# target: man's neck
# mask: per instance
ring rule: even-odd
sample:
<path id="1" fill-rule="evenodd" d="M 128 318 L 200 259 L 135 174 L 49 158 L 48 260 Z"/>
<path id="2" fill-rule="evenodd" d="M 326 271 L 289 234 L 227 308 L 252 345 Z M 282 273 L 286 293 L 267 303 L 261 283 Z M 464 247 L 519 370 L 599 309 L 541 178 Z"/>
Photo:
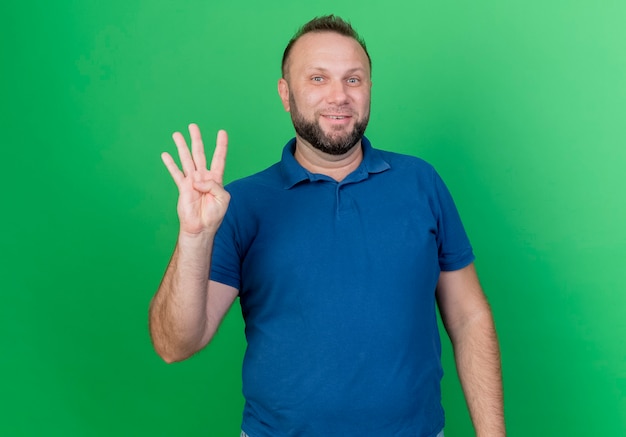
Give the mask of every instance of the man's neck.
<path id="1" fill-rule="evenodd" d="M 325 153 L 313 147 L 299 138 L 296 138 L 296 146 L 294 156 L 298 163 L 311 173 L 322 174 L 332 178 L 339 182 L 343 180 L 359 166 L 363 158 L 363 151 L 360 141 L 352 147 L 349 151 L 342 155 L 333 155 Z"/>

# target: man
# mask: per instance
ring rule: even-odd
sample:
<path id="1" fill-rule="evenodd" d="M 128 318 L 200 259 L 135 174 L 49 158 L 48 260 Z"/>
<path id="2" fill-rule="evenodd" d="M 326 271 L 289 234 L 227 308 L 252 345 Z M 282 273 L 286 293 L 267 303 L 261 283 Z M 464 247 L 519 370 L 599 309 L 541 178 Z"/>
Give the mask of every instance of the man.
<path id="1" fill-rule="evenodd" d="M 371 65 L 365 45 L 347 22 L 331 15 L 311 20 L 297 33 L 286 48 L 278 91 L 285 109 L 290 112 L 297 136 L 286 145 L 280 162 L 262 172 L 221 188 L 227 145 L 226 133 L 220 130 L 209 170 L 198 126 L 190 124 L 191 154 L 181 133 L 173 134 L 183 171 L 167 153 L 162 158 L 179 190 L 178 208 L 180 231 L 174 254 L 150 308 L 150 329 L 156 351 L 169 363 L 185 359 L 209 344 L 228 308 L 239 296 L 246 327 L 247 348 L 243 366 L 244 415 L 241 434 L 253 437 L 303 436 L 443 436 L 444 418 L 440 396 L 440 347 L 435 308 L 437 303 L 454 348 L 457 367 L 477 436 L 505 436 L 499 354 L 491 313 L 473 268 L 473 253 L 449 193 L 432 167 L 419 159 L 374 149 L 363 135 L 370 115 Z"/>

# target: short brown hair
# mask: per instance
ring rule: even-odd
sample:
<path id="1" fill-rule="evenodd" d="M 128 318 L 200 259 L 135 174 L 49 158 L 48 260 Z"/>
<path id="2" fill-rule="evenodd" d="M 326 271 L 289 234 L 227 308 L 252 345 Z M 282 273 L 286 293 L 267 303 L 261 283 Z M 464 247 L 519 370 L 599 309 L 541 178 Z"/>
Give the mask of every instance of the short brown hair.
<path id="1" fill-rule="evenodd" d="M 283 53 L 281 69 L 282 69 L 282 76 L 286 77 L 286 66 L 289 55 L 294 44 L 299 38 L 308 33 L 332 32 L 352 38 L 358 42 L 365 52 L 368 58 L 370 70 L 371 70 L 371 59 L 367 50 L 365 42 L 352 27 L 350 23 L 337 16 L 332 14 L 327 16 L 316 17 L 301 27 L 290 40 Z"/>

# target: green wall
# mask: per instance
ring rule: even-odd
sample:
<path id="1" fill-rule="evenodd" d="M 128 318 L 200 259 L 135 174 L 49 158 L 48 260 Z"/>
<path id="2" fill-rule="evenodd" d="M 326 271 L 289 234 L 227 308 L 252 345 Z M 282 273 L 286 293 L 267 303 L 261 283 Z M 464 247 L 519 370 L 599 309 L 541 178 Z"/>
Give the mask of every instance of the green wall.
<path id="1" fill-rule="evenodd" d="M 231 311 L 213 345 L 187 362 L 167 366 L 152 351 L 147 330 L 147 309 L 177 238 L 176 190 L 158 155 L 175 149 L 169 135 L 193 121 L 199 123 L 211 143 L 217 128 L 228 129 L 231 142 L 227 180 L 247 175 L 274 162 L 293 130 L 275 92 L 283 46 L 298 26 L 314 16 L 334 12 L 351 20 L 367 40 L 374 63 L 373 111 L 368 135 L 378 147 L 421 156 L 436 166 L 452 190 L 476 251 L 479 274 L 492 304 L 502 345 L 509 436 L 563 436 L 626 435 L 626 269 L 625 190 L 626 138 L 626 3 L 619 1 L 387 1 L 374 4 L 321 0 L 312 5 L 290 1 L 175 1 L 45 2 L 40 0 L 0 6 L 2 169 L 2 244 L 0 322 L 0 436 L 237 436 L 242 405 L 239 376 L 244 341 L 238 307 Z M 450 437 L 472 435 L 448 346 L 445 351 L 444 397 Z"/>

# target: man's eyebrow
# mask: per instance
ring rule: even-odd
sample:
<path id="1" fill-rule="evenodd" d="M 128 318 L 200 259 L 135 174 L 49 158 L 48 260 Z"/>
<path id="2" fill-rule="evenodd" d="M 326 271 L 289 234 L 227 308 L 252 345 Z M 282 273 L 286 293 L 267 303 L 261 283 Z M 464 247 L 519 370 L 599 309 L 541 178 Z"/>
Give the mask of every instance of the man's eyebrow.
<path id="1" fill-rule="evenodd" d="M 367 70 L 363 67 L 355 67 L 346 71 L 346 73 L 350 74 L 356 72 L 361 72 L 365 73 Z"/>

